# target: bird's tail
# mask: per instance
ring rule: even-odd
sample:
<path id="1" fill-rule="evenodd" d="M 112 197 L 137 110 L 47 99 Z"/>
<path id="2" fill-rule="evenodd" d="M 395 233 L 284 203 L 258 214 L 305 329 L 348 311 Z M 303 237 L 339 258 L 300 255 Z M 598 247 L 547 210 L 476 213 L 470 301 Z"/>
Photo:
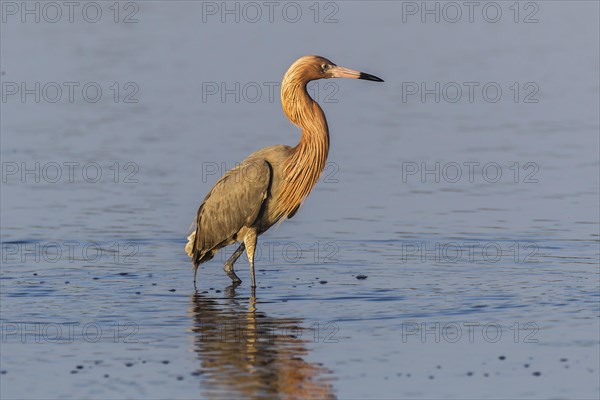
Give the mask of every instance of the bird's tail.
<path id="1" fill-rule="evenodd" d="M 196 235 L 196 231 L 195 230 L 187 237 L 188 241 L 185 247 L 186 254 L 190 257 L 193 257 L 193 252 Z"/>
<path id="2" fill-rule="evenodd" d="M 214 249 L 206 250 L 199 249 L 196 247 L 196 243 L 197 228 L 187 237 L 188 241 L 185 247 L 186 254 L 192 258 L 192 263 L 195 268 L 201 263 L 211 260 L 214 256 L 216 252 Z"/>

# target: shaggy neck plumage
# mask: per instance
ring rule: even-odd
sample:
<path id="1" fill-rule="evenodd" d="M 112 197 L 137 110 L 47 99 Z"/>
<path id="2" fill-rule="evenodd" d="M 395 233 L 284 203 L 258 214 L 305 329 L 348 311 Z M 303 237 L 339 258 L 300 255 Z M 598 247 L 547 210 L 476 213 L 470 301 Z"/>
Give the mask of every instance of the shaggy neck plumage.
<path id="1" fill-rule="evenodd" d="M 284 167 L 285 180 L 281 191 L 280 200 L 276 211 L 279 217 L 287 216 L 292 213 L 298 208 L 317 182 L 325 166 L 329 148 L 329 133 L 326 118 L 320 106 L 309 96 L 306 86 L 309 80 L 299 75 L 302 68 L 291 68 L 286 74 L 282 83 L 281 98 L 284 111 L 291 122 L 301 128 L 302 134 L 300 141 L 294 148 Z"/>

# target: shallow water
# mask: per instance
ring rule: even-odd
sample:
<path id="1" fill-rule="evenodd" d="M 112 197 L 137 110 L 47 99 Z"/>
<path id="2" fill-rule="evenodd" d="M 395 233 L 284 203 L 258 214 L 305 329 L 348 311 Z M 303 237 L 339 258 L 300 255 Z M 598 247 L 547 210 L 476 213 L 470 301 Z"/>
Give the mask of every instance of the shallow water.
<path id="1" fill-rule="evenodd" d="M 474 13 L 475 22 L 421 22 L 406 2 L 339 2 L 323 4 L 316 24 L 310 3 L 301 3 L 303 17 L 295 24 L 275 13 L 274 21 L 235 22 L 203 9 L 216 3 L 154 1 L 121 8 L 117 24 L 107 2 L 100 21 L 25 22 L 9 14 L 1 26 L 1 74 L 4 98 L 0 117 L 2 170 L 1 213 L 2 242 L 0 394 L 2 398 L 298 398 L 597 398 L 599 394 L 599 123 L 598 4 L 594 2 L 535 2 L 537 23 L 522 23 L 535 10 L 522 7 L 516 24 L 509 3 L 500 3 L 504 18 L 493 24 Z M 257 251 L 258 288 L 252 296 L 245 256 L 235 266 L 244 283 L 233 290 L 220 266 L 233 249 L 226 249 L 199 270 L 199 290 L 194 292 L 190 263 L 183 251 L 187 230 L 201 199 L 222 173 L 256 149 L 276 143 L 293 144 L 299 136 L 281 112 L 278 96 L 268 99 L 267 91 L 297 56 L 311 53 L 323 54 L 339 64 L 381 76 L 385 84 L 349 80 L 318 83 L 313 89 L 329 120 L 332 147 L 326 172 L 297 216 L 262 236 Z M 6 82 L 42 86 L 50 82 L 96 83 L 104 91 L 99 102 L 89 102 L 77 89 L 73 103 L 65 97 L 52 104 L 52 92 L 24 96 L 7 94 Z M 465 81 L 502 88 L 502 98 L 492 103 L 480 90 L 451 103 L 453 83 L 465 89 Z M 422 96 L 406 92 L 424 83 L 431 90 L 437 82 L 449 92 Z M 234 88 L 240 82 L 239 95 L 208 92 L 216 87 Z M 138 23 L 122 23 L 132 10 Z M 256 86 L 263 96 L 254 102 Z"/>

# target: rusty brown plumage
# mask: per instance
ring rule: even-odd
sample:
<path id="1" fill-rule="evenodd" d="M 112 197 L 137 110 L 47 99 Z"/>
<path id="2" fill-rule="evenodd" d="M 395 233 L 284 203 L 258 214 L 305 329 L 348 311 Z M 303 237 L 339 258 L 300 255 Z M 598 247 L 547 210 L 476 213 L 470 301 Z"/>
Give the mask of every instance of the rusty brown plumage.
<path id="1" fill-rule="evenodd" d="M 205 198 L 198 211 L 193 232 L 188 238 L 186 253 L 193 259 L 195 284 L 198 265 L 211 259 L 220 248 L 236 242 L 243 242 L 224 265 L 225 271 L 235 284 L 242 282 L 233 271 L 233 264 L 245 249 L 249 259 L 252 287 L 256 287 L 254 272 L 254 254 L 257 237 L 279 221 L 293 216 L 316 184 L 325 166 L 329 150 L 329 133 L 327 121 L 321 108 L 308 94 L 306 85 L 313 80 L 328 78 L 355 78 L 383 82 L 379 77 L 340 67 L 320 56 L 304 56 L 293 63 L 282 80 L 281 99 L 284 112 L 291 122 L 300 128 L 302 133 L 299 143 L 294 147 L 279 145 L 267 147 L 252 154 L 237 167 L 229 171 L 218 181 Z"/>
<path id="2" fill-rule="evenodd" d="M 299 144 L 293 148 L 291 155 L 285 162 L 284 169 L 284 179 L 280 196 L 274 208 L 275 215 L 279 217 L 288 217 L 294 213 L 308 195 L 318 180 L 325 166 L 329 150 L 330 143 L 328 125 L 324 114 L 320 106 L 308 94 L 306 84 L 319 75 L 312 69 L 316 61 L 314 57 L 303 57 L 295 62 L 286 73 L 282 82 L 281 99 L 284 112 L 289 119 L 303 131 Z M 322 63 L 329 63 L 329 60 L 321 59 Z"/>

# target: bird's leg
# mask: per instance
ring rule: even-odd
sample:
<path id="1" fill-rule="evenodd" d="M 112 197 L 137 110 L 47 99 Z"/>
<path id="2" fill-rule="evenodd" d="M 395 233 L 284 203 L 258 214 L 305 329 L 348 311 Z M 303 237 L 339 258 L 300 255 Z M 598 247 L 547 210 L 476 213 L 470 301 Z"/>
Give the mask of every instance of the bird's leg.
<path id="1" fill-rule="evenodd" d="M 193 279 L 194 285 L 194 289 L 197 290 L 196 281 L 197 271 L 199 267 L 199 263 L 198 265 L 194 265 L 194 281 Z"/>
<path id="2" fill-rule="evenodd" d="M 224 269 L 226 273 L 232 281 L 234 285 L 238 285 L 242 282 L 240 278 L 235 274 L 233 266 L 244 250 L 246 244 L 242 243 L 226 262 L 224 265 Z"/>
<path id="3" fill-rule="evenodd" d="M 246 246 L 246 251 L 250 266 L 251 280 L 251 287 L 254 288 L 256 287 L 255 277 L 254 260 L 254 256 L 257 239 L 256 231 L 252 231 L 245 236 L 244 242 Z"/>

